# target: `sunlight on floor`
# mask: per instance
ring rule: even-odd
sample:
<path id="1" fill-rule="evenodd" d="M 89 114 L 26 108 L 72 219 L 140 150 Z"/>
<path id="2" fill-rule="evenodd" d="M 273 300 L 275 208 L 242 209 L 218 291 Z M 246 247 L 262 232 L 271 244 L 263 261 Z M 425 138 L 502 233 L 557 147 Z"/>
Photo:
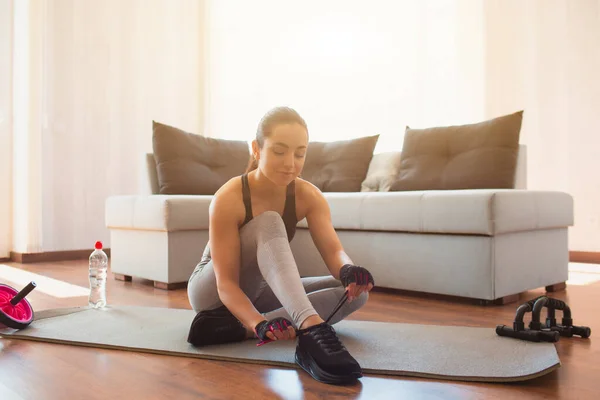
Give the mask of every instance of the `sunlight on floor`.
<path id="1" fill-rule="evenodd" d="M 569 262 L 569 278 L 567 282 L 567 285 L 579 286 L 588 285 L 598 282 L 600 282 L 600 265 L 594 264 L 579 263 Z"/>
<path id="2" fill-rule="evenodd" d="M 33 280 L 37 286 L 35 290 L 57 298 L 64 298 L 88 296 L 89 292 L 89 288 L 82 287 L 34 273 L 9 266 L 4 264 L 0 264 L 0 282 L 8 285 L 19 291 Z"/>
<path id="3" fill-rule="evenodd" d="M 276 370 L 269 370 L 267 378 L 268 382 L 267 386 L 276 393 L 286 399 L 303 399 L 303 388 L 298 375 L 300 372 L 296 370 L 282 370 L 278 369 Z"/>

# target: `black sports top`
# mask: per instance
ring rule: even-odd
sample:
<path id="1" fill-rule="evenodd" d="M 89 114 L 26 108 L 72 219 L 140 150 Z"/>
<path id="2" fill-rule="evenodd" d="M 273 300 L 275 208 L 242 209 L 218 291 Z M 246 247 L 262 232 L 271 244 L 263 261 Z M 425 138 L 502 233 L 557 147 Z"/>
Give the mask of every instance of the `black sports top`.
<path id="1" fill-rule="evenodd" d="M 291 241 L 295 235 L 297 222 L 295 198 L 295 181 L 293 181 L 288 185 L 287 190 L 284 211 L 282 218 L 284 223 L 289 241 Z M 240 229 L 250 221 L 253 217 L 251 204 L 250 189 L 247 174 L 243 174 L 242 177 L 242 191 L 246 214 L 245 219 L 241 225 Z M 200 262 L 196 267 L 194 273 L 199 271 L 211 260 L 210 247 L 210 243 L 207 243 Z"/>
<path id="2" fill-rule="evenodd" d="M 283 215 L 282 217 L 286 230 L 289 242 L 291 241 L 295 234 L 297 222 L 295 198 L 295 179 L 287 187 L 286 197 Z M 246 213 L 245 219 L 240 228 L 247 224 L 253 217 L 251 204 L 250 189 L 247 174 L 243 174 L 241 178 L 242 180 L 242 189 L 243 197 Z"/>

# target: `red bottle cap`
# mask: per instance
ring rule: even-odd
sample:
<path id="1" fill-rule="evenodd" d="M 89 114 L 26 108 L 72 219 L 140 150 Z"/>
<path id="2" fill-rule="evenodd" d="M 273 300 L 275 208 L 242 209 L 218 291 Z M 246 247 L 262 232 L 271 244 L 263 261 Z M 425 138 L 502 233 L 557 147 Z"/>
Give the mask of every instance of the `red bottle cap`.
<path id="1" fill-rule="evenodd" d="M 97 241 L 95 244 L 95 249 L 99 249 L 98 250 L 102 249 L 103 246 L 101 241 Z"/>

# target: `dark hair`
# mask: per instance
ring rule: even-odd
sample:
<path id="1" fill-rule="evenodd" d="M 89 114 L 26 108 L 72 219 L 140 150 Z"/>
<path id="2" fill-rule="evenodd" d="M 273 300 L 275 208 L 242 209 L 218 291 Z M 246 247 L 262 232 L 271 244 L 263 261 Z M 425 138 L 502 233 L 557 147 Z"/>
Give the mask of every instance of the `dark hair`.
<path id="1" fill-rule="evenodd" d="M 259 148 L 263 147 L 265 138 L 269 137 L 276 125 L 287 124 L 297 123 L 304 127 L 308 131 L 305 120 L 300 116 L 298 112 L 291 108 L 287 107 L 275 107 L 267 112 L 260 121 L 256 133 L 256 138 Z M 255 159 L 253 154 L 251 154 L 246 171 L 246 173 L 258 168 L 258 161 Z"/>

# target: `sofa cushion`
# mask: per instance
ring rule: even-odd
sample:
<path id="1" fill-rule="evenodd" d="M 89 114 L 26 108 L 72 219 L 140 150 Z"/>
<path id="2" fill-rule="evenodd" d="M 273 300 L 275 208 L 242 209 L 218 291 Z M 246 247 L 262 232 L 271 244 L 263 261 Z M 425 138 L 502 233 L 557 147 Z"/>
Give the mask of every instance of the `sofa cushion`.
<path id="1" fill-rule="evenodd" d="M 440 234 L 495 235 L 504 233 L 544 229 L 561 228 L 574 225 L 573 198 L 564 192 L 547 191 L 490 189 L 486 190 L 383 192 L 330 193 L 324 194 L 330 206 L 334 228 L 340 230 L 361 230 Z M 110 196 L 107 200 L 105 220 L 108 228 L 164 231 L 207 230 L 209 226 L 208 212 L 213 196 L 161 195 Z M 307 228 L 306 218 L 298 223 L 298 228 Z"/>
<path id="2" fill-rule="evenodd" d="M 365 180 L 361 183 L 361 192 L 385 191 L 389 191 L 392 183 L 393 183 L 399 172 L 400 167 L 401 153 L 397 151 L 395 152 L 386 152 L 374 154 L 369 166 Z"/>
<path id="3" fill-rule="evenodd" d="M 360 192 L 362 183 L 366 176 L 379 135 L 370 136 L 347 140 L 330 142 L 309 142 L 302 174 L 302 178 L 317 186 L 323 192 Z"/>
<path id="4" fill-rule="evenodd" d="M 109 197 L 106 201 L 105 214 L 105 222 L 108 229 L 138 230 L 165 231 L 207 230 L 209 225 L 209 207 L 213 197 L 209 195 L 121 195 Z"/>
<path id="5" fill-rule="evenodd" d="M 159 188 L 159 194 L 213 195 L 225 183 L 234 176 L 244 173 L 250 156 L 248 142 L 210 138 L 186 132 L 174 127 L 153 121 L 153 151 L 156 162 Z"/>
<path id="6" fill-rule="evenodd" d="M 425 129 L 406 129 L 403 146 L 401 163 L 399 175 L 390 188 L 394 191 L 469 189 L 515 188 L 515 181 L 519 142 L 523 110 L 512 114 L 503 116 L 479 123 L 457 126 L 437 127 Z"/>
<path id="7" fill-rule="evenodd" d="M 362 230 L 452 234 L 496 235 L 503 233 L 556 228 L 571 226 L 574 220 L 572 196 L 562 192 L 507 189 L 475 189 L 470 190 L 419 191 L 397 192 L 324 193 L 329 204 L 334 228 L 342 230 Z M 299 227 L 307 227 L 306 220 L 299 222 Z"/>

